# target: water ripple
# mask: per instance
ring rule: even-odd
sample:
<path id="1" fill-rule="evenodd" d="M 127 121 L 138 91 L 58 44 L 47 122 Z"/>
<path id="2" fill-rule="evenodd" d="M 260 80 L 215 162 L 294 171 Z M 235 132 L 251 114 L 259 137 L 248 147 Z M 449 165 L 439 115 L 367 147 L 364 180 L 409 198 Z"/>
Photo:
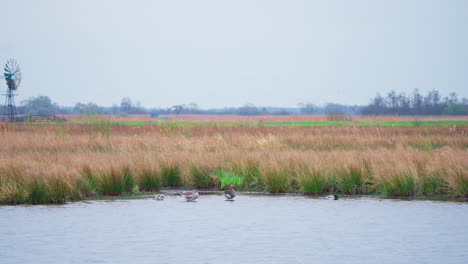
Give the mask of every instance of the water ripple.
<path id="1" fill-rule="evenodd" d="M 78 202 L 57 206 L 0 206 L 0 258 L 3 263 L 181 263 L 185 261 L 196 263 L 331 263 L 466 263 L 468 243 L 468 204 L 426 201 L 408 201 L 382 200 L 368 197 L 335 201 L 297 197 L 255 196 L 238 196 L 234 202 L 226 202 L 222 196 L 212 195 L 202 195 L 196 203 L 182 202 L 180 197 L 168 196 L 164 201 L 144 200 Z"/>

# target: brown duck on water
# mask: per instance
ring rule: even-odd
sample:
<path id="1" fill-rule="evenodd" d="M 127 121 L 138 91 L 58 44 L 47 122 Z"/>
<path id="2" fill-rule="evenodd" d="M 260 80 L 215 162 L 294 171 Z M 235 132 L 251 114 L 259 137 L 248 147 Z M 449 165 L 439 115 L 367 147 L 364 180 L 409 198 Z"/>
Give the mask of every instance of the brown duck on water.
<path id="1" fill-rule="evenodd" d="M 236 195 L 236 192 L 234 191 L 235 185 L 231 184 L 229 190 L 226 190 L 224 194 L 227 199 L 227 200 L 232 201 Z"/>

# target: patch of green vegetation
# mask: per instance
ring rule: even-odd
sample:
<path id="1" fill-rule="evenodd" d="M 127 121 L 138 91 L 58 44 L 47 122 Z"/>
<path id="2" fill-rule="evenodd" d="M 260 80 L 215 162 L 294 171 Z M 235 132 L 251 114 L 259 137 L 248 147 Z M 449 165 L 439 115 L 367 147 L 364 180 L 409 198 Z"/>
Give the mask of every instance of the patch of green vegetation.
<path id="1" fill-rule="evenodd" d="M 293 176 L 289 168 L 285 168 L 273 169 L 267 168 L 269 169 L 265 169 L 264 174 L 263 174 L 265 186 L 267 191 L 271 193 L 282 193 L 287 192 L 290 186 L 290 180 Z"/>
<path id="2" fill-rule="evenodd" d="M 125 167 L 122 169 L 123 179 L 123 188 L 125 192 L 132 192 L 134 189 L 136 185 L 136 182 L 133 174 L 129 167 Z"/>
<path id="3" fill-rule="evenodd" d="M 54 177 L 55 178 L 48 179 L 47 182 L 40 178 L 36 178 L 26 184 L 25 189 L 27 196 L 25 202 L 32 204 L 58 204 L 66 202 L 69 197 L 70 191 L 68 187 L 62 178 Z"/>
<path id="4" fill-rule="evenodd" d="M 136 182 L 132 172 L 128 167 L 124 167 L 120 170 L 116 170 L 118 169 L 113 168 L 103 173 L 98 179 L 99 189 L 103 194 L 108 195 L 119 195 L 122 193 L 131 193 L 135 190 Z M 88 183 L 93 182 L 93 180 L 89 181 L 88 177 Z"/>
<path id="5" fill-rule="evenodd" d="M 102 174 L 99 178 L 99 184 L 100 188 L 105 195 L 118 195 L 124 192 L 125 190 L 124 178 L 122 176 L 116 169 L 110 169 L 110 170 Z"/>
<path id="6" fill-rule="evenodd" d="M 300 191 L 306 194 L 317 195 L 324 193 L 327 189 L 328 185 L 328 179 L 327 175 L 323 173 L 319 170 L 307 170 L 304 175 L 301 175 L 297 180 L 299 185 Z"/>
<path id="7" fill-rule="evenodd" d="M 233 169 L 235 174 L 242 178 L 243 178 L 243 185 L 248 188 L 251 189 L 259 189 L 263 188 L 264 183 L 263 182 L 263 178 L 260 169 L 260 165 L 258 161 L 254 160 L 248 160 L 245 165 L 240 164 L 236 164 Z M 241 188 L 241 185 L 237 185 L 238 188 Z"/>
<path id="8" fill-rule="evenodd" d="M 67 185 L 63 180 L 64 179 L 57 177 L 53 177 L 55 178 L 50 179 L 47 185 L 48 187 L 48 203 L 58 204 L 66 202 L 69 196 L 70 192 L 70 191 Z"/>
<path id="9" fill-rule="evenodd" d="M 393 175 L 393 176 L 383 180 L 382 187 L 382 193 L 389 197 L 409 197 L 414 196 L 418 194 L 417 189 L 416 179 L 414 177 L 411 172 L 406 172 L 401 175 Z"/>
<path id="10" fill-rule="evenodd" d="M 419 177 L 421 184 L 422 193 L 425 195 L 436 195 L 443 194 L 447 193 L 447 181 L 446 183 L 445 178 L 446 177 L 439 175 L 443 173 L 439 172 L 434 172 L 427 175 L 421 175 L 421 177 Z"/>
<path id="11" fill-rule="evenodd" d="M 23 185 L 15 182 L 7 181 L 5 181 L 0 184 L 0 204 L 20 204 L 27 203 L 28 199 L 28 195 Z"/>
<path id="12" fill-rule="evenodd" d="M 146 170 L 146 169 L 140 172 L 142 173 L 140 174 L 138 183 L 141 189 L 141 190 L 150 191 L 158 191 L 161 187 L 162 183 L 161 182 L 161 178 L 158 172 L 156 171 Z"/>
<path id="13" fill-rule="evenodd" d="M 465 170 L 463 171 L 459 170 L 461 171 L 457 171 L 455 177 L 454 176 L 453 192 L 454 196 L 458 197 L 468 197 L 468 180 L 467 171 Z"/>
<path id="14" fill-rule="evenodd" d="M 225 171 L 226 170 L 218 170 L 213 172 L 213 175 L 220 179 L 222 189 L 228 188 L 229 186 L 233 184 L 234 185 L 238 188 L 242 188 L 242 187 L 244 183 L 244 178 L 233 173 Z"/>
<path id="15" fill-rule="evenodd" d="M 20 204 L 27 203 L 28 198 L 28 194 L 26 188 L 25 179 L 24 181 L 23 174 L 17 168 L 13 167 L 9 173 L 0 173 L 0 204 Z"/>
<path id="16" fill-rule="evenodd" d="M 162 164 L 160 167 L 161 176 L 163 184 L 163 185 L 168 186 L 176 187 L 181 185 L 182 178 L 181 177 L 181 170 L 179 165 L 177 164 Z"/>
<path id="17" fill-rule="evenodd" d="M 87 197 L 95 196 L 99 194 L 102 194 L 102 191 L 100 185 L 98 181 L 94 176 L 90 168 L 86 166 L 85 166 L 82 171 L 82 175 L 84 176 L 79 182 L 79 188 L 83 194 Z"/>
<path id="18" fill-rule="evenodd" d="M 48 192 L 47 187 L 43 180 L 41 179 L 34 179 L 26 185 L 26 190 L 29 195 L 27 201 L 32 204 L 44 204 L 49 202 Z"/>
<path id="19" fill-rule="evenodd" d="M 197 187 L 198 188 L 209 188 L 214 186 L 214 180 L 211 176 L 211 171 L 209 168 L 193 164 L 192 164 L 190 168 L 190 174 L 193 185 Z"/>
<path id="20" fill-rule="evenodd" d="M 368 181 L 369 175 L 365 168 L 360 167 L 356 166 L 352 166 L 336 170 L 338 188 L 342 193 L 349 194 L 362 194 L 366 192 L 366 188 Z"/>

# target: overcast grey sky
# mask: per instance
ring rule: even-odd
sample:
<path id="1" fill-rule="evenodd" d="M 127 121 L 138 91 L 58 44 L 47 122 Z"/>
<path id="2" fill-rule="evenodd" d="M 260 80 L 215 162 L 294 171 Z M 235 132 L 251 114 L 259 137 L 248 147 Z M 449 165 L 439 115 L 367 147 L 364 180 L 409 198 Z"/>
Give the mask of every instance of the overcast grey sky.
<path id="1" fill-rule="evenodd" d="M 446 96 L 451 91 L 468 98 L 468 0 L 319 0 L 235 0 L 230 1 L 216 0 L 78 0 L 74 1 L 56 0 L 1 0 L 2 33 L 0 37 L 0 60 L 2 64 L 9 58 L 16 58 L 23 69 L 23 83 L 19 90 L 19 101 L 41 94 L 49 96 L 61 105 L 72 105 L 78 102 L 95 102 L 102 105 L 119 104 L 122 97 L 128 96 L 148 107 L 165 107 L 173 104 L 195 102 L 204 108 L 242 105 L 248 102 L 260 106 L 295 106 L 300 102 L 324 103 L 365 104 L 378 92 L 385 93 L 392 89 L 408 93 L 417 87 L 423 92 L 436 88 Z"/>

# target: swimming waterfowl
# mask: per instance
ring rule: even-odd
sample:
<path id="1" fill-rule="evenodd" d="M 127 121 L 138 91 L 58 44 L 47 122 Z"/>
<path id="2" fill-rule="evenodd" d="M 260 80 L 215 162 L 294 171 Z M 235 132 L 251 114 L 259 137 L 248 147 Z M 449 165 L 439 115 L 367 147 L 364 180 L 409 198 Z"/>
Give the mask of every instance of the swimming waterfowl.
<path id="1" fill-rule="evenodd" d="M 232 201 L 233 199 L 236 195 L 236 193 L 233 188 L 236 187 L 235 185 L 231 184 L 229 190 L 226 190 L 224 194 L 224 196 L 228 199 L 226 200 Z"/>
<path id="2" fill-rule="evenodd" d="M 338 200 L 339 199 L 338 195 L 334 194 L 336 195 L 330 195 L 326 197 L 326 199 L 331 200 Z"/>
<path id="3" fill-rule="evenodd" d="M 199 192 L 198 194 L 197 190 L 193 190 L 191 191 L 187 191 L 182 193 L 182 194 L 188 202 L 191 201 L 195 201 L 199 196 Z"/>
<path id="4" fill-rule="evenodd" d="M 155 200 L 164 200 L 165 197 L 164 194 L 155 194 L 154 197 Z"/>

